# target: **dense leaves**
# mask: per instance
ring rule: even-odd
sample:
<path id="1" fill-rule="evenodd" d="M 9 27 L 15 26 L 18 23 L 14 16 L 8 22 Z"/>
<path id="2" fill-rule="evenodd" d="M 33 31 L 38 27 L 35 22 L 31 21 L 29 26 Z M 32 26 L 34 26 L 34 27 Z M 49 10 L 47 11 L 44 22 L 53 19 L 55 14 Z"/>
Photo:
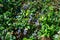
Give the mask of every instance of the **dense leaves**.
<path id="1" fill-rule="evenodd" d="M 55 40 L 60 40 L 60 36 L 57 35 L 60 35 L 60 33 L 58 32 L 60 29 L 60 4 L 59 6 L 60 1 L 58 0 L 0 0 L 0 40 L 43 40 L 43 38 L 46 38 L 46 39 L 47 40 L 48 37 L 48 39 Z M 54 37 L 56 35 L 59 37 Z"/>

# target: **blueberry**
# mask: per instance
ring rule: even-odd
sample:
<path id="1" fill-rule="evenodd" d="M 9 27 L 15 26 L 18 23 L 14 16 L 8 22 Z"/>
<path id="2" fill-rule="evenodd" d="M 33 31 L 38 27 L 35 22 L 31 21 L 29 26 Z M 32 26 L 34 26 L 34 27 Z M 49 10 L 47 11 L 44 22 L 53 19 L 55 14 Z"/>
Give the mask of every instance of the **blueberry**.
<path id="1" fill-rule="evenodd" d="M 37 19 L 35 22 L 36 27 L 37 26 L 39 25 L 39 21 Z"/>
<path id="2" fill-rule="evenodd" d="M 24 29 L 24 30 L 23 34 L 26 35 L 27 34 L 27 30 Z"/>
<path id="3" fill-rule="evenodd" d="M 33 32 L 32 36 L 36 36 L 38 34 L 34 33 Z"/>
<path id="4" fill-rule="evenodd" d="M 24 5 L 23 8 L 25 11 L 28 7 L 28 5 Z"/>
<path id="5" fill-rule="evenodd" d="M 36 19 L 34 19 L 34 22 L 38 22 L 38 20 Z"/>
<path id="6" fill-rule="evenodd" d="M 21 29 L 18 29 L 18 35 L 21 31 Z"/>

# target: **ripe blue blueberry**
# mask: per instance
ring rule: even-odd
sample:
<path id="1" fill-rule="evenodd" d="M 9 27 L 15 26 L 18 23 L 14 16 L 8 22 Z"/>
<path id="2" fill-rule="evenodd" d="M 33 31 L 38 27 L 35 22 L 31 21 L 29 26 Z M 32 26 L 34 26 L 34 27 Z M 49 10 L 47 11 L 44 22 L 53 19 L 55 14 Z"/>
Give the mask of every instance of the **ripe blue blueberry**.
<path id="1" fill-rule="evenodd" d="M 21 31 L 21 29 L 18 29 L 18 35 Z"/>
<path id="2" fill-rule="evenodd" d="M 39 21 L 37 19 L 35 22 L 36 27 L 37 26 L 39 25 Z"/>
<path id="3" fill-rule="evenodd" d="M 28 5 L 24 5 L 23 8 L 24 10 L 28 9 L 29 6 Z"/>
<path id="4" fill-rule="evenodd" d="M 26 35 L 27 34 L 27 30 L 24 29 L 24 30 L 23 34 Z"/>
<path id="5" fill-rule="evenodd" d="M 33 32 L 32 36 L 36 36 L 38 34 L 34 33 Z"/>
<path id="6" fill-rule="evenodd" d="M 39 20 L 35 19 L 34 18 L 34 22 L 37 22 Z"/>

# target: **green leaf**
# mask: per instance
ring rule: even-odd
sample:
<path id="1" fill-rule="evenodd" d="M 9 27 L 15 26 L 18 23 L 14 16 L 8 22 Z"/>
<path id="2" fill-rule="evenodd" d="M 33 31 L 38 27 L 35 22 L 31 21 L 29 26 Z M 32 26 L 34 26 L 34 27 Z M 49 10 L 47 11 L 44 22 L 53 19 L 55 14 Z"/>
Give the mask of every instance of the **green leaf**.
<path id="1" fill-rule="evenodd" d="M 53 6 L 49 6 L 49 10 L 53 10 L 54 7 Z"/>
<path id="2" fill-rule="evenodd" d="M 3 1 L 1 0 L 0 0 L 1 3 Z"/>

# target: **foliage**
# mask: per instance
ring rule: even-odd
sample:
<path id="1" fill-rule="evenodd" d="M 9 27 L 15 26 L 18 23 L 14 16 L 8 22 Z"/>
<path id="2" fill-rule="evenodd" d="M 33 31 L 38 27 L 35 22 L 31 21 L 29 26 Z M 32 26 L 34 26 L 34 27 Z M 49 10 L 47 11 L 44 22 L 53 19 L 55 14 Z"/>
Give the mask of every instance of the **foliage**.
<path id="1" fill-rule="evenodd" d="M 60 29 L 60 13 L 59 0 L 58 1 L 54 0 L 0 0 L 0 39 L 3 40 L 40 40 L 42 36 L 43 37 L 50 37 L 54 40 L 56 39 L 53 37 L 56 33 L 57 35 L 57 33 Z"/>

